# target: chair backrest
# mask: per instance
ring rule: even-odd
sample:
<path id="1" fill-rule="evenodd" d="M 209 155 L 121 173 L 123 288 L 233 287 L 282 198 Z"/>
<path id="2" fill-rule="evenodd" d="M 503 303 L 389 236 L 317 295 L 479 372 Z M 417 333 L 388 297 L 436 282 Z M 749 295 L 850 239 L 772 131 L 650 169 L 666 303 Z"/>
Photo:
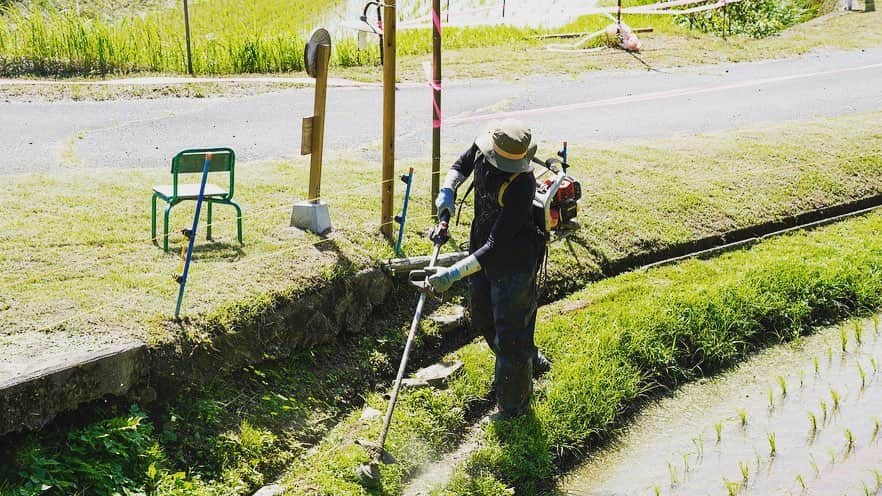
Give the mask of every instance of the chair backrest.
<path id="1" fill-rule="evenodd" d="M 172 161 L 171 170 L 173 177 L 174 196 L 177 196 L 178 182 L 178 174 L 202 173 L 206 159 L 210 154 L 209 172 L 229 172 L 228 198 L 232 198 L 234 190 L 235 152 L 230 148 L 212 148 L 190 149 L 184 150 L 175 155 Z"/>

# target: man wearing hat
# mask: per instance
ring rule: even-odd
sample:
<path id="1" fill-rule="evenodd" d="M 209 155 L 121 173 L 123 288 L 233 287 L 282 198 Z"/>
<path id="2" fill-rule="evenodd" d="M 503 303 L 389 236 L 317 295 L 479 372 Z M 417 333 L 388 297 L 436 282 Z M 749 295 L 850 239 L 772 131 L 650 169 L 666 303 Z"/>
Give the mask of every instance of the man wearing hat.
<path id="1" fill-rule="evenodd" d="M 549 363 L 538 352 L 534 344 L 534 333 L 537 305 L 536 280 L 545 240 L 533 221 L 533 201 L 536 185 L 532 172 L 532 159 L 536 152 L 536 146 L 531 144 L 531 130 L 519 121 L 507 120 L 492 127 L 490 131 L 477 137 L 473 145 L 452 165 L 436 201 L 439 216 L 446 212 L 453 214 L 456 191 L 469 175 L 474 174 L 475 212 L 470 235 L 470 255 L 448 269 L 440 268 L 427 280 L 434 292 L 444 292 L 457 280 L 470 276 L 471 316 L 473 327 L 481 332 L 496 355 L 495 385 L 501 417 L 516 417 L 528 409 L 532 391 L 532 375 L 548 369 Z"/>

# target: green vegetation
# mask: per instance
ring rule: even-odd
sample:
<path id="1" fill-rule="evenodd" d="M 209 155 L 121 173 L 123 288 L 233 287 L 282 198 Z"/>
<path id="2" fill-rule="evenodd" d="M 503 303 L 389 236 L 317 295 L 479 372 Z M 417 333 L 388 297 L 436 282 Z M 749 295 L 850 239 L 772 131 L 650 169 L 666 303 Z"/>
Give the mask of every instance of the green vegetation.
<path id="1" fill-rule="evenodd" d="M 882 225 L 882 215 L 875 215 L 810 233 L 796 234 L 709 261 L 690 261 L 678 266 L 625 275 L 592 286 L 562 302 L 544 309 L 538 332 L 539 345 L 555 360 L 550 376 L 540 386 L 532 415 L 509 421 L 492 421 L 484 427 L 479 446 L 442 494 L 489 494 L 496 494 L 507 486 L 529 495 L 552 479 L 558 463 L 579 455 L 586 446 L 607 438 L 630 410 L 648 391 L 680 384 L 732 364 L 760 346 L 794 338 L 822 320 L 879 307 L 882 282 L 875 276 L 882 260 L 882 243 L 874 234 Z M 350 440 L 378 426 L 360 426 L 355 418 L 338 427 L 340 434 L 327 438 L 312 457 L 292 467 L 286 485 L 295 494 L 366 494 L 356 481 L 351 469 L 366 457 Z M 436 423 L 421 420 L 439 413 L 431 401 L 398 417 L 401 427 L 393 430 L 392 453 L 400 460 L 422 459 L 432 453 L 450 448 L 436 436 Z M 458 355 L 467 363 L 467 372 L 452 383 L 450 391 L 482 381 L 488 388 L 492 370 L 480 366 L 491 354 L 482 342 L 468 346 Z M 397 494 L 412 465 L 406 461 L 402 465 L 383 467 L 384 494 Z M 671 483 L 675 485 L 680 476 L 679 469 L 671 464 Z M 777 451 L 775 436 L 768 435 L 770 453 Z M 440 424 L 448 428 L 454 425 L 445 413 Z M 406 398 L 420 397 L 420 393 L 406 393 Z M 498 484 L 488 484 L 488 477 L 495 477 Z"/>
<path id="2" fill-rule="evenodd" d="M 882 161 L 876 129 L 882 124 L 882 114 L 869 114 L 745 131 L 695 137 L 687 140 L 620 143 L 572 149 L 573 174 L 584 178 L 587 193 L 580 207 L 585 222 L 580 232 L 552 247 L 548 298 L 554 299 L 582 287 L 623 258 L 812 209 L 877 194 L 882 183 Z M 1 287 L 8 289 L 9 308 L 0 313 L 0 323 L 9 334 L 44 331 L 78 331 L 130 333 L 158 343 L 185 337 L 167 325 L 177 288 L 171 276 L 178 268 L 181 235 L 172 237 L 172 253 L 165 254 L 149 242 L 149 191 L 170 179 L 163 165 L 161 170 L 128 170 L 111 174 L 104 169 L 75 169 L 60 175 L 31 174 L 5 177 L 8 187 L 0 192 L 0 221 L 7 228 L 0 237 Z M 334 153 L 326 157 L 348 171 L 347 175 L 326 174 L 323 186 L 338 231 L 329 239 L 288 231 L 291 198 L 306 197 L 307 160 L 242 165 L 237 172 L 236 196 L 244 208 L 245 248 L 234 243 L 232 212 L 218 209 L 214 227 L 215 243 L 200 240 L 185 303 L 189 335 L 203 340 L 229 331 L 281 298 L 304 293 L 391 255 L 390 246 L 377 234 L 378 212 L 369 208 L 379 195 L 379 177 L 373 164 Z M 428 180 L 415 183 L 406 249 L 408 254 L 425 254 L 429 247 L 421 231 L 429 221 Z M 189 224 L 193 205 L 182 205 L 173 212 L 172 227 Z M 414 163 L 417 177 L 429 177 L 429 163 Z M 469 229 L 467 220 L 454 233 L 457 244 Z M 36 204 L 18 199 L 37 193 L 42 201 Z"/>
<path id="3" fill-rule="evenodd" d="M 372 320 L 358 335 L 347 337 L 334 344 L 306 350 L 286 359 L 258 366 L 249 366 L 234 374 L 220 374 L 204 385 L 184 389 L 176 399 L 145 411 L 136 407 L 130 412 L 122 406 L 99 407 L 96 417 L 108 419 L 90 423 L 80 429 L 56 424 L 0 447 L 0 494 L 7 496 L 31 495 L 34 487 L 52 486 L 43 493 L 49 496 L 75 494 L 131 494 L 211 496 L 246 495 L 268 482 L 305 452 L 348 412 L 358 409 L 364 401 L 360 396 L 392 375 L 412 313 L 413 294 L 406 292 L 379 310 L 384 318 Z M 413 360 L 417 363 L 436 352 L 442 337 L 428 324 L 415 344 Z M 110 437 L 114 444 L 108 449 L 103 439 Z"/>
<path id="4" fill-rule="evenodd" d="M 730 5 L 723 9 L 712 10 L 678 17 L 677 21 L 682 25 L 721 36 L 744 35 L 755 38 L 771 36 L 799 23 L 815 17 L 831 7 L 833 2 L 822 0 L 744 0 Z"/>
<path id="5" fill-rule="evenodd" d="M 156 7 L 138 15 L 117 16 L 101 15 L 79 15 L 75 9 L 59 10 L 55 4 L 46 5 L 39 2 L 16 2 L 0 9 L 3 22 L 0 26 L 0 74 L 99 74 L 141 71 L 185 73 L 187 68 L 182 2 L 175 2 L 173 7 Z M 342 2 L 313 2 L 306 0 L 263 0 L 256 2 L 241 0 L 214 0 L 193 3 L 190 10 L 194 52 L 193 69 L 200 73 L 230 73 L 299 71 L 303 69 L 303 43 L 313 24 L 334 10 Z"/>
<path id="6" fill-rule="evenodd" d="M 0 75 L 86 75 L 139 72 L 186 73 L 186 56 L 181 3 L 146 2 L 137 10 L 132 0 L 123 8 L 111 10 L 99 2 L 84 1 L 79 8 L 64 0 L 27 0 L 0 7 Z M 202 74 L 289 72 L 303 70 L 302 43 L 314 25 L 337 17 L 344 2 L 310 2 L 303 0 L 217 0 L 196 2 L 191 7 L 195 72 Z M 499 67 L 509 62 L 512 51 L 528 56 L 518 72 L 578 72 L 606 66 L 618 67 L 636 62 L 629 57 L 623 59 L 617 51 L 574 59 L 573 54 L 551 54 L 544 49 L 547 42 L 534 37 L 551 31 L 502 26 L 448 27 L 444 32 L 448 76 L 492 75 L 506 74 Z M 664 47 L 666 60 L 707 59 L 714 53 L 730 58 L 769 57 L 761 48 L 745 50 L 748 36 L 736 37 L 734 44 L 690 30 L 688 21 L 678 22 L 671 16 L 626 15 L 624 20 L 633 26 L 653 26 L 654 33 L 646 37 L 649 52 Z M 767 36 L 823 12 L 819 0 L 800 0 L 760 9 L 761 15 L 753 15 L 755 4 L 780 4 L 771 0 L 749 0 L 730 6 L 733 32 Z M 333 64 L 341 67 L 370 66 L 343 72 L 350 77 L 376 79 L 379 51 L 373 43 L 360 52 L 353 37 L 335 41 Z M 423 79 L 422 63 L 431 51 L 431 37 L 426 29 L 401 30 L 398 50 L 402 58 L 402 76 L 407 79 Z M 850 22 L 850 38 L 839 37 L 837 27 L 823 36 L 798 34 L 797 54 L 818 46 L 850 46 L 872 36 Z M 610 23 L 608 17 L 595 15 L 583 17 L 553 32 L 595 32 Z M 714 32 L 717 21 L 713 14 L 706 20 L 694 18 L 691 24 Z M 794 50 L 786 47 L 775 47 L 777 57 Z M 647 4 L 649 0 L 630 0 L 624 6 Z M 541 67 L 533 67 L 537 57 L 546 61 Z M 685 47 L 702 43 L 706 48 Z M 490 67 L 474 67 L 478 61 Z M 856 24 L 873 21 L 861 18 Z"/>
<path id="7" fill-rule="evenodd" d="M 724 367 L 763 344 L 792 338 L 830 317 L 846 317 L 852 312 L 865 312 L 880 307 L 882 282 L 876 277 L 882 260 L 882 244 L 874 234 L 882 225 L 882 214 L 819 230 L 770 241 L 746 251 L 730 254 L 713 261 L 696 261 L 642 274 L 633 274 L 600 283 L 568 299 L 591 301 L 589 308 L 561 314 L 557 308 L 548 309 L 538 337 L 555 361 L 549 381 L 538 393 L 533 415 L 512 421 L 494 422 L 485 428 L 481 448 L 471 456 L 457 476 L 457 481 L 440 494 L 467 494 L 459 490 L 471 477 L 493 475 L 502 483 L 530 495 L 555 475 L 554 460 L 565 462 L 588 445 L 607 438 L 643 391 L 675 385 Z M 774 433 L 768 433 L 769 453 L 777 449 Z M 547 462 L 524 469 L 524 462 L 538 459 Z M 549 461 L 548 453 L 558 455 Z"/>
<path id="8" fill-rule="evenodd" d="M 286 230 L 291 198 L 306 193 L 289 185 L 305 185 L 306 162 L 243 165 L 237 173 L 237 197 L 246 208 L 246 248 L 233 244 L 231 218 L 218 217 L 215 243 L 202 242 L 186 302 L 193 318 L 184 331 L 166 326 L 175 287 L 169 276 L 178 265 L 177 254 L 164 255 L 148 242 L 150 186 L 168 179 L 166 170 L 113 172 L 82 168 L 57 177 L 38 174 L 8 177 L 7 194 L 39 191 L 43 202 L 31 205 L 0 196 L 0 216 L 9 230 L 2 244 L 3 273 L 0 281 L 13 297 L 0 315 L 9 345 L 28 332 L 74 330 L 118 332 L 125 322 L 158 343 L 194 338 L 208 343 L 216 333 L 232 332 L 243 319 L 257 319 L 279 295 L 295 296 L 390 254 L 389 246 L 376 234 L 375 212 L 361 207 L 375 200 L 378 189 L 375 166 L 341 156 L 330 157 L 350 174 L 325 176 L 338 234 L 326 240 Z M 882 115 L 870 114 L 743 132 L 733 132 L 681 140 L 619 144 L 573 149 L 574 172 L 583 170 L 590 186 L 581 215 L 593 221 L 552 250 L 552 279 L 558 295 L 586 284 L 619 258 L 813 208 L 875 194 L 882 170 L 875 132 Z M 245 369 L 238 378 L 217 378 L 220 383 L 186 391 L 165 410 L 150 412 L 150 429 L 138 455 L 155 461 L 157 484 L 191 485 L 197 495 L 225 486 L 242 495 L 272 477 L 288 462 L 306 479 L 291 480 L 292 487 L 305 493 L 322 489 L 343 494 L 355 487 L 347 477 L 365 455 L 348 441 L 377 434 L 377 422 L 359 423 L 357 410 L 364 402 L 381 408 L 377 377 L 388 377 L 401 349 L 400 318 L 333 347 L 310 350 L 272 366 Z M 620 418 L 623 406 L 646 391 L 617 346 L 630 342 L 629 353 L 642 350 L 650 364 L 638 374 L 676 384 L 702 371 L 688 367 L 684 376 L 676 365 L 706 356 L 710 367 L 722 354 L 730 364 L 752 348 L 750 343 L 708 332 L 694 337 L 671 322 L 650 320 L 671 311 L 666 305 L 702 316 L 730 300 L 695 307 L 715 278 L 694 267 L 714 267 L 696 262 L 652 274 L 648 281 L 637 273 L 597 287 L 554 308 L 541 332 L 543 343 L 565 366 L 582 351 L 565 349 L 561 333 L 570 332 L 590 350 L 602 343 L 603 353 L 564 372 L 551 372 L 548 393 L 583 376 L 587 384 L 574 389 L 574 400 L 599 398 L 596 411 L 579 408 L 562 419 L 591 431 L 594 440 Z M 488 396 L 491 370 L 487 349 L 474 344 L 454 354 L 466 362 L 466 372 L 444 394 L 406 393 L 390 442 L 402 463 L 383 474 L 393 492 L 418 463 L 453 447 Z M 526 442 L 505 461 L 523 468 L 534 481 L 545 478 L 557 455 L 583 447 L 583 438 L 567 440 L 560 431 L 538 422 L 527 425 L 545 450 Z M 427 180 L 416 184 L 407 253 L 424 253 L 429 245 L 418 237 L 428 220 Z M 508 494 L 511 483 L 488 472 L 453 483 L 460 493 Z M 788 300 L 778 293 L 736 293 L 731 305 L 748 296 L 759 298 L 738 311 L 762 313 L 756 304 L 784 305 Z M 611 313 L 617 300 L 634 311 L 645 308 L 645 318 L 629 313 L 625 323 L 591 316 L 598 302 Z M 49 464 L 31 464 L 5 480 L 56 480 Z M 64 443 L 65 432 L 53 439 L 37 438 L 32 443 L 52 461 L 66 455 L 53 444 Z M 124 470 L 134 492 L 146 488 L 153 476 L 134 465 Z M 670 289 L 691 280 L 706 281 L 709 286 L 695 293 L 669 293 L 686 299 L 665 300 Z M 759 271 L 749 291 L 777 290 L 772 275 Z M 508 439 L 525 426 L 500 424 L 491 432 L 500 439 Z M 347 417 L 312 454 L 296 463 L 342 417 Z M 781 270 L 798 263 L 800 251 L 791 251 L 787 259 L 774 261 Z M 481 451 L 489 468 L 508 450 Z M 407 317 L 413 311 L 412 300 L 402 297 L 398 311 Z M 841 244 L 855 250 L 874 247 L 848 238 Z M 561 397 L 552 395 L 547 406 L 568 406 Z M 633 334 L 617 335 L 632 322 L 640 323 Z M 829 270 L 837 269 L 836 258 L 852 252 L 832 253 Z M 786 280 L 794 292 L 805 282 L 798 278 Z M 174 222 L 185 222 L 190 214 L 182 207 Z M 690 345 L 687 351 L 672 348 L 667 340 Z M 428 177 L 428 164 L 416 164 L 421 177 Z M 855 254 L 853 270 L 861 270 L 864 260 Z M 806 308 L 785 309 L 796 319 Z M 848 278 L 840 282 L 844 292 L 855 282 Z M 460 240 L 468 224 L 453 232 Z M 352 350 L 371 350 L 370 354 L 346 354 Z M 87 479 L 66 481 L 85 487 Z M 608 332 L 590 333 L 608 324 Z M 845 304 L 834 293 L 829 300 Z M 567 262 L 567 272 L 554 266 Z M 319 250 L 326 243 L 335 249 Z"/>

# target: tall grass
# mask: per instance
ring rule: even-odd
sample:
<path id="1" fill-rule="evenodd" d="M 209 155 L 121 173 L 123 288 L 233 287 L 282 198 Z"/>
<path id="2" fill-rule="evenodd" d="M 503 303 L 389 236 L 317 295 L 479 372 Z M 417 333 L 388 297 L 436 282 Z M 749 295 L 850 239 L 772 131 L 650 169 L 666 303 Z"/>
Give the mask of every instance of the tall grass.
<path id="1" fill-rule="evenodd" d="M 162 7 L 154 0 L 141 0 L 148 8 L 136 15 L 131 4 L 138 4 L 140 0 L 129 0 L 119 15 L 113 15 L 113 10 L 96 2 L 87 2 L 84 9 L 64 8 L 65 1 L 29 0 L 0 7 L 0 74 L 72 75 L 144 72 L 184 73 L 187 68 L 182 2 L 176 0 L 173 7 Z M 308 0 L 194 0 L 190 6 L 194 72 L 205 74 L 260 73 L 299 71 L 303 69 L 303 43 L 311 28 L 329 19 L 346 3 L 342 0 L 316 2 Z M 550 31 L 510 26 L 476 26 L 445 29 L 443 43 L 446 50 L 495 46 L 524 48 L 544 43 L 531 37 Z M 379 49 L 371 42 L 365 50 L 359 50 L 354 37 L 335 40 L 332 62 L 342 66 L 374 65 L 379 63 Z M 398 37 L 398 55 L 424 55 L 432 52 L 432 38 L 429 29 L 400 30 Z M 626 21 L 635 25 L 652 25 L 657 32 L 686 32 L 668 17 L 627 16 Z M 595 31 L 609 24 L 609 18 L 595 15 L 583 17 L 555 31 Z M 625 5 L 643 4 L 648 0 L 630 0 Z"/>
<path id="2" fill-rule="evenodd" d="M 98 74 L 140 71 L 157 72 L 186 72 L 186 52 L 182 2 L 176 2 L 174 8 L 152 9 L 143 14 L 114 18 L 79 15 L 73 10 L 51 10 L 32 3 L 11 4 L 3 8 L 0 26 L 0 72 L 7 74 Z M 303 67 L 303 45 L 305 37 L 316 22 L 343 2 L 339 0 L 316 2 L 308 0 L 214 0 L 193 3 L 190 7 L 194 70 L 201 74 L 300 71 Z"/>

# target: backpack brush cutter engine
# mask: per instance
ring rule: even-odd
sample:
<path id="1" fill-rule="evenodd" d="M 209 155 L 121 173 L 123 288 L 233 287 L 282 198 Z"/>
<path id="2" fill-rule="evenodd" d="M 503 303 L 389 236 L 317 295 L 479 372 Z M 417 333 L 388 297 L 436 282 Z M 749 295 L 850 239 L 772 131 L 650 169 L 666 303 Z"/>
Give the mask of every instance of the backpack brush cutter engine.
<path id="1" fill-rule="evenodd" d="M 557 156 L 543 161 L 534 157 L 533 162 L 539 165 L 533 172 L 537 185 L 536 192 L 533 203 L 534 211 L 534 219 L 537 226 L 549 239 L 553 233 L 561 236 L 568 232 L 578 228 L 578 223 L 574 221 L 578 213 L 578 202 L 582 196 L 581 183 L 567 174 L 569 166 L 567 159 L 567 142 L 563 141 L 563 150 L 558 152 Z"/>
<path id="2" fill-rule="evenodd" d="M 531 160 L 539 166 L 532 171 L 536 186 L 536 190 L 533 202 L 533 211 L 534 223 L 541 233 L 547 240 L 551 240 L 553 234 L 562 237 L 579 227 L 578 223 L 574 221 L 578 213 L 578 202 L 582 196 L 581 183 L 567 174 L 569 167 L 567 160 L 567 142 L 563 141 L 563 149 L 557 153 L 557 157 L 553 157 L 543 161 L 535 157 Z M 458 225 L 461 212 L 466 200 L 474 188 L 474 180 L 459 201 L 457 210 L 456 223 Z M 513 173 L 501 187 L 501 191 L 508 187 L 521 173 Z"/>

